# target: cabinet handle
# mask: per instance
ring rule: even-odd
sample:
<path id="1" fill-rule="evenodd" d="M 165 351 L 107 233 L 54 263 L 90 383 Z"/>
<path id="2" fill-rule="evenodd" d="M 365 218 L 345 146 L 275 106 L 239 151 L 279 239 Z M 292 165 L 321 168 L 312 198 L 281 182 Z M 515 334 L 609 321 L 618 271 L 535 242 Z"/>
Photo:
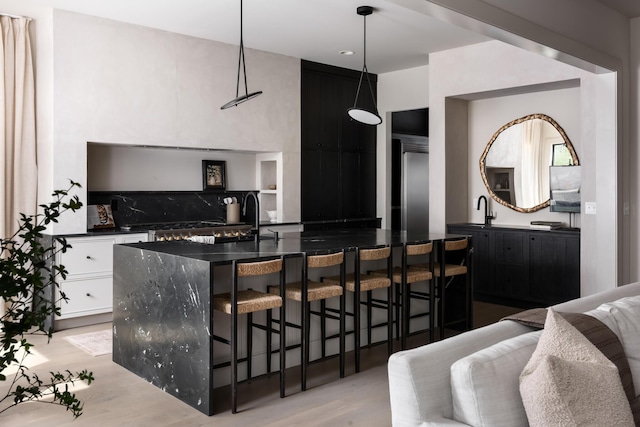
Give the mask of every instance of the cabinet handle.
<path id="1" fill-rule="evenodd" d="M 86 296 L 90 297 L 92 295 L 90 293 L 86 293 Z"/>
<path id="2" fill-rule="evenodd" d="M 89 260 L 93 258 L 89 255 L 88 256 L 87 254 L 86 259 L 90 259 Z"/>

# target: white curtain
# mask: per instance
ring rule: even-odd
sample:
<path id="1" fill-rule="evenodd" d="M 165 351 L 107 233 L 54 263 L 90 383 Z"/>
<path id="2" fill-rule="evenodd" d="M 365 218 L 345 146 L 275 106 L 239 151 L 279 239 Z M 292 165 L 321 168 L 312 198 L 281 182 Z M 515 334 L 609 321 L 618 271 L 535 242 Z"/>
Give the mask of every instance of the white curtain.
<path id="1" fill-rule="evenodd" d="M 34 76 L 31 46 L 29 34 L 29 18 L 15 18 L 0 14 L 0 135 L 3 139 L 0 151 L 0 235 L 4 238 L 11 237 L 18 229 L 19 213 L 31 215 L 36 213 L 37 205 L 37 172 L 36 149 L 35 99 Z M 4 304 L 0 303 L 0 315 L 3 315 Z"/>
<path id="2" fill-rule="evenodd" d="M 535 206 L 546 200 L 541 193 L 545 191 L 548 193 L 548 187 L 545 189 L 540 167 L 544 162 L 541 156 L 543 131 L 542 127 L 543 121 L 538 119 L 524 121 L 522 124 L 522 164 L 521 173 L 522 197 L 518 206 L 530 208 Z"/>
<path id="3" fill-rule="evenodd" d="M 0 134 L 2 138 L 2 149 L 0 153 L 0 162 L 2 163 L 0 209 L 3 218 L 0 222 L 0 236 L 9 237 L 16 231 L 20 213 L 35 214 L 37 205 L 37 173 L 36 150 L 35 101 L 34 76 L 29 31 L 29 18 L 16 18 L 0 15 L 1 44 L 0 61 L 0 100 Z"/>

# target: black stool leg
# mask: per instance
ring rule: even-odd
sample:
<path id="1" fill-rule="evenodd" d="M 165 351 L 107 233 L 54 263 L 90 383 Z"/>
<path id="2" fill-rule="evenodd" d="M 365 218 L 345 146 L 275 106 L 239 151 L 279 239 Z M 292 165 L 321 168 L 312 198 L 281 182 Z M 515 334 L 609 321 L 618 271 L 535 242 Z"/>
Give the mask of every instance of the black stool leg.
<path id="1" fill-rule="evenodd" d="M 439 287 L 439 303 L 440 337 L 441 341 L 445 336 L 445 292 L 446 285 L 445 268 L 445 244 L 443 241 L 441 244 L 440 268 Z"/>
<path id="2" fill-rule="evenodd" d="M 272 310 L 267 310 L 266 318 L 267 316 L 266 325 L 266 344 L 267 350 L 266 354 L 267 358 L 267 373 L 271 373 L 272 359 L 272 331 L 273 333 L 272 323 L 273 319 Z"/>
<path id="3" fill-rule="evenodd" d="M 387 290 L 387 331 L 388 335 L 387 339 L 388 347 L 388 354 L 390 357 L 393 352 L 393 291 L 392 286 L 394 286 L 393 282 L 392 265 L 392 256 L 391 253 L 387 261 L 388 266 L 387 271 L 390 282 L 389 286 Z"/>
<path id="4" fill-rule="evenodd" d="M 406 245 L 403 248 L 401 263 L 401 282 L 400 286 L 402 289 L 402 307 L 401 348 L 402 350 L 406 349 L 407 343 L 407 336 L 409 331 L 410 311 L 410 286 L 407 282 L 407 268 Z"/>
<path id="5" fill-rule="evenodd" d="M 345 342 L 345 337 L 346 333 L 345 328 L 346 292 L 344 284 L 345 282 L 345 265 L 346 261 L 345 256 L 345 252 L 343 249 L 343 261 L 340 267 L 340 280 L 343 291 L 340 297 L 340 332 L 339 330 L 340 338 L 339 348 L 340 354 L 340 378 L 344 378 L 345 374 L 345 353 L 346 349 Z"/>
<path id="6" fill-rule="evenodd" d="M 247 313 L 247 334 L 246 332 L 247 340 L 247 379 L 250 379 L 252 376 L 252 358 L 253 336 L 253 313 Z"/>
<path id="7" fill-rule="evenodd" d="M 309 346 L 310 324 L 310 304 L 308 301 L 308 279 L 307 275 L 308 267 L 306 254 L 303 255 L 302 277 L 301 281 L 302 285 L 302 292 L 301 305 L 302 311 L 301 322 L 301 337 L 302 341 L 301 354 L 301 387 L 302 391 L 305 391 L 307 387 L 307 378 L 308 364 L 310 351 Z M 324 332 L 322 336 L 324 337 Z"/>
<path id="8" fill-rule="evenodd" d="M 360 258 L 359 248 L 356 248 L 355 260 L 354 283 L 355 281 L 354 292 L 354 332 L 355 354 L 355 369 L 356 373 L 360 373 Z"/>
<path id="9" fill-rule="evenodd" d="M 323 298 L 320 302 L 321 310 L 320 309 L 321 316 L 320 320 L 321 334 L 321 354 L 322 358 L 326 358 L 326 302 Z"/>
<path id="10" fill-rule="evenodd" d="M 393 302 L 389 302 L 394 305 L 395 311 L 395 339 L 401 339 L 402 324 L 401 319 L 401 310 L 403 306 L 402 304 L 404 300 L 403 296 L 404 294 L 404 288 L 394 283 L 392 278 L 391 284 L 395 290 L 395 294 Z"/>
<path id="11" fill-rule="evenodd" d="M 280 294 L 282 297 L 282 304 L 280 308 L 280 327 L 279 329 L 280 337 L 280 397 L 285 398 L 285 388 L 286 358 L 286 298 L 285 275 L 285 260 L 282 256 L 282 268 L 280 272 Z M 269 347 L 269 355 L 271 351 Z"/>
<path id="12" fill-rule="evenodd" d="M 237 324 L 238 320 L 237 305 L 237 262 L 233 260 L 232 267 L 232 282 L 231 301 L 232 309 L 230 325 L 230 329 L 231 347 L 230 351 L 231 365 L 231 370 L 230 374 L 231 378 L 231 409 L 233 414 L 237 413 Z"/>
<path id="13" fill-rule="evenodd" d="M 387 290 L 387 295 L 389 303 L 387 305 L 387 309 L 388 335 L 387 339 L 388 347 L 388 354 L 390 357 L 393 352 L 393 312 L 392 301 L 393 295 L 392 285 L 391 283 Z"/>
<path id="14" fill-rule="evenodd" d="M 366 303 L 367 309 L 367 345 L 370 346 L 372 342 L 372 291 L 370 290 L 371 291 L 367 291 L 367 305 Z"/>

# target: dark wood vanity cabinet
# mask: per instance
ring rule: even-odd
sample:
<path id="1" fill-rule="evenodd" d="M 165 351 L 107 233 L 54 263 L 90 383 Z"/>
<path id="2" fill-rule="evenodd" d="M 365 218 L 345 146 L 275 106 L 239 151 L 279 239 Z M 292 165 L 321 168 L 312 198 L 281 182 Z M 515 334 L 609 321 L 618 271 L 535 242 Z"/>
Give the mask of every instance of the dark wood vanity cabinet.
<path id="1" fill-rule="evenodd" d="M 535 267 L 530 273 L 530 281 L 536 285 L 530 287 L 530 295 L 532 299 L 543 301 L 564 301 L 578 297 L 580 293 L 580 241 L 578 232 L 574 232 L 569 236 L 551 232 L 532 233 L 529 239 L 529 248 L 530 256 L 534 263 Z"/>
<path id="2" fill-rule="evenodd" d="M 302 174 L 302 221 L 310 221 L 367 218 L 374 218 L 376 214 L 376 127 L 352 121 L 347 114 L 347 109 L 353 106 L 360 76 L 360 72 L 302 60 L 302 87 L 301 94 L 302 128 L 301 156 Z M 366 105 L 370 98 L 368 86 L 361 89 L 367 91 L 366 95 L 361 93 L 361 105 Z M 375 92 L 377 76 L 370 75 Z"/>
<path id="3" fill-rule="evenodd" d="M 477 225 L 452 224 L 447 227 L 450 233 L 471 235 L 473 239 L 472 272 L 473 276 L 474 296 L 477 300 L 525 308 L 541 307 L 555 304 L 579 297 L 580 291 L 580 234 L 576 231 L 550 230 L 532 230 L 525 228 L 510 228 L 497 226 L 481 227 Z"/>

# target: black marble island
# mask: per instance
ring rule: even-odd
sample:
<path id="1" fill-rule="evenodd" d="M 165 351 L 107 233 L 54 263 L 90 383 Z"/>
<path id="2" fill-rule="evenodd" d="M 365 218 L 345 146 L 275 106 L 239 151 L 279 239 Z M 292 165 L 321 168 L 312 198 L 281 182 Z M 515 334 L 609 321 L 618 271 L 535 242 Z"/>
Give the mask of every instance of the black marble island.
<path id="1" fill-rule="evenodd" d="M 255 260 L 279 256 L 289 259 L 301 257 L 302 253 L 321 254 L 343 249 L 352 251 L 359 247 L 387 244 L 400 246 L 406 243 L 445 239 L 452 235 L 418 234 L 408 236 L 406 233 L 375 229 L 359 229 L 318 232 L 284 233 L 279 240 L 269 239 L 258 242 L 242 242 L 218 244 L 204 244 L 185 241 L 155 242 L 114 245 L 113 312 L 113 361 L 207 415 L 213 414 L 213 366 L 214 362 L 213 341 L 213 310 L 210 303 L 213 294 L 229 291 L 229 274 L 224 274 L 225 266 L 230 266 L 233 260 Z"/>

